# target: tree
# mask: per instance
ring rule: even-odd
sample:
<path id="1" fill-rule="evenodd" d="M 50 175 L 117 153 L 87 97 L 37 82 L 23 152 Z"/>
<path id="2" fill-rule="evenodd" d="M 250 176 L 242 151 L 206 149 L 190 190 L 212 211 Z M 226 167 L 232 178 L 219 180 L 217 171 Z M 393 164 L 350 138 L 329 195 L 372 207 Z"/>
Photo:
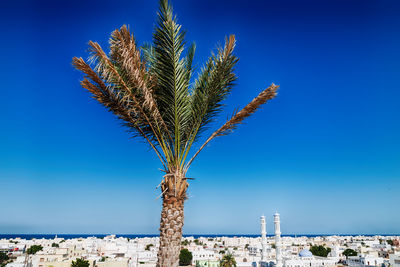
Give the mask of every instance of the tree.
<path id="1" fill-rule="evenodd" d="M 187 249 L 181 249 L 179 256 L 179 265 L 184 266 L 186 266 L 191 265 L 192 259 L 193 257 L 191 252 Z"/>
<path id="2" fill-rule="evenodd" d="M 232 254 L 229 253 L 225 255 L 224 256 L 220 262 L 220 267 L 236 267 L 236 261 Z"/>
<path id="3" fill-rule="evenodd" d="M 0 254 L 0 264 L 2 264 L 10 259 L 9 258 L 9 257 L 6 253 L 1 251 Z"/>
<path id="4" fill-rule="evenodd" d="M 40 245 L 32 245 L 31 247 L 27 249 L 27 254 L 35 254 L 39 251 L 40 251 L 44 248 Z"/>
<path id="5" fill-rule="evenodd" d="M 347 256 L 345 257 L 348 258 L 350 256 L 357 256 L 357 252 L 355 250 L 351 249 L 346 249 L 345 251 L 344 249 L 343 255 Z"/>
<path id="6" fill-rule="evenodd" d="M 324 246 L 320 245 L 318 246 L 312 246 L 310 250 L 313 255 L 323 257 L 327 257 L 331 250 L 331 248 L 325 248 Z"/>
<path id="7" fill-rule="evenodd" d="M 56 243 L 52 243 L 52 247 L 54 247 L 58 248 L 59 246 L 60 245 Z"/>
<path id="8" fill-rule="evenodd" d="M 151 249 L 149 248 L 155 245 L 151 244 L 147 244 L 145 248 L 145 250 L 149 251 Z"/>
<path id="9" fill-rule="evenodd" d="M 195 159 L 208 143 L 218 137 L 229 134 L 248 117 L 269 100 L 275 97 L 278 86 L 273 84 L 263 91 L 241 110 L 237 112 L 206 139 L 200 139 L 224 107 L 224 101 L 230 94 L 236 79 L 234 68 L 238 60 L 234 54 L 235 36 L 231 35 L 226 40 L 225 44 L 209 57 L 196 79 L 191 78 L 194 72 L 192 64 L 196 47 L 194 43 L 185 50 L 185 36 L 167 0 L 160 0 L 158 18 L 153 37 L 153 44 L 138 47 L 136 41 L 126 25 L 116 30 L 111 34 L 109 56 L 105 53 L 98 43 L 90 41 L 90 57 L 88 61 L 76 57 L 72 60 L 74 67 L 85 74 L 80 84 L 91 93 L 93 97 L 122 120 L 134 137 L 140 138 L 146 142 L 159 158 L 164 174 L 160 184 L 162 204 L 160 227 L 160 241 L 157 266 L 169 266 L 173 267 L 178 266 L 184 218 L 184 203 L 187 197 L 188 181 L 193 178 L 186 177 L 188 170 Z M 201 140 L 205 140 L 195 153 L 191 152 L 193 145 Z"/>
<path id="10" fill-rule="evenodd" d="M 182 246 L 186 246 L 190 244 L 188 240 L 186 239 L 182 241 L 181 244 Z"/>
<path id="11" fill-rule="evenodd" d="M 72 267 L 89 267 L 89 265 L 90 265 L 88 260 L 86 260 L 78 258 L 79 259 L 77 259 L 74 261 L 72 261 L 71 266 Z"/>

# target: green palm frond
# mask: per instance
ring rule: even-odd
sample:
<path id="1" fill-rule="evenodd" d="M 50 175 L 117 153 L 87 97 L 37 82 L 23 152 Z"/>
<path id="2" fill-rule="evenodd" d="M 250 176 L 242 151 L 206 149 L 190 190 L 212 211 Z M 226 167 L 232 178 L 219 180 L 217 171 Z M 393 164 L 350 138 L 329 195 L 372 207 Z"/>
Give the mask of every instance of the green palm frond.
<path id="1" fill-rule="evenodd" d="M 235 45 L 235 38 L 232 34 L 226 41 L 224 48 L 218 48 L 218 55 L 213 55 L 210 57 L 195 83 L 192 94 L 190 98 L 190 118 L 185 133 L 184 138 L 186 151 L 181 161 L 182 166 L 193 143 L 198 140 L 202 132 L 206 130 L 209 124 L 220 112 L 223 106 L 223 102 L 230 93 L 236 79 L 236 75 L 233 73 L 234 67 L 238 60 L 233 54 L 233 52 Z"/>
<path id="2" fill-rule="evenodd" d="M 278 86 L 272 83 L 268 88 L 264 90 L 248 104 L 241 110 L 233 115 L 231 119 L 230 119 L 210 136 L 197 151 L 194 155 L 186 164 L 184 169 L 186 172 L 190 165 L 197 156 L 208 143 L 216 137 L 222 136 L 226 135 L 230 133 L 240 124 L 248 117 L 250 116 L 258 109 L 269 100 L 273 99 L 277 94 Z"/>
<path id="3" fill-rule="evenodd" d="M 193 70 L 193 62 L 196 48 L 196 44 L 194 43 L 193 43 L 189 46 L 185 61 L 185 63 L 187 74 L 187 79 L 189 83 L 191 79 Z"/>
<path id="4" fill-rule="evenodd" d="M 155 55 L 154 47 L 149 43 L 145 43 L 142 47 L 141 45 L 141 54 L 142 60 L 146 65 L 147 69 L 149 73 L 154 74 L 154 71 L 153 73 L 155 62 L 156 62 Z"/>
<path id="5" fill-rule="evenodd" d="M 153 37 L 154 41 L 154 51 L 155 61 L 153 70 L 158 84 L 154 92 L 158 101 L 157 103 L 161 114 L 168 127 L 173 140 L 173 154 L 176 161 L 181 153 L 183 132 L 189 119 L 190 113 L 188 97 L 188 88 L 189 82 L 185 60 L 182 56 L 184 49 L 185 42 L 184 41 L 185 33 L 181 30 L 181 26 L 177 23 L 176 18 L 173 14 L 172 8 L 167 1 L 160 1 L 160 9 L 158 15 L 158 23 Z"/>

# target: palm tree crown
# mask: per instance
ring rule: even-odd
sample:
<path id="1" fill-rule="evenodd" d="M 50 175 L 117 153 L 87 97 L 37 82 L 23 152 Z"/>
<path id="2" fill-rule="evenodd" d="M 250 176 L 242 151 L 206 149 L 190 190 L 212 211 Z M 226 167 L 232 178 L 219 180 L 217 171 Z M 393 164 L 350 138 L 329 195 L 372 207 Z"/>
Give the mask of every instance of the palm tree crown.
<path id="1" fill-rule="evenodd" d="M 220 266 L 223 267 L 236 267 L 237 265 L 236 266 L 236 261 L 232 254 L 229 253 L 225 255 L 224 256 L 220 262 Z"/>
<path id="2" fill-rule="evenodd" d="M 158 155 L 165 169 L 169 173 L 178 171 L 185 174 L 193 159 L 187 161 L 188 154 L 194 142 L 198 140 L 199 136 L 222 109 L 224 100 L 231 92 L 236 76 L 233 71 L 238 59 L 233 53 L 236 38 L 232 35 L 227 39 L 224 47 L 218 48 L 217 54 L 212 54 L 201 70 L 196 80 L 191 84 L 193 71 L 192 64 L 195 52 L 195 44 L 191 44 L 185 53 L 185 35 L 173 14 L 172 8 L 166 0 L 161 0 L 157 26 L 154 33 L 152 46 L 148 45 L 138 47 L 134 38 L 125 25 L 111 33 L 109 57 L 102 49 L 98 43 L 89 41 L 91 56 L 87 62 L 80 58 L 73 58 L 73 65 L 85 74 L 85 78 L 81 81 L 81 85 L 92 93 L 95 98 L 121 119 L 134 135 L 144 138 Z M 223 126 L 211 135 L 207 143 L 216 137 L 224 135 L 232 130 L 245 118 L 253 113 L 259 106 L 275 96 L 278 86 L 272 84 L 240 112 L 235 113 L 233 117 Z"/>

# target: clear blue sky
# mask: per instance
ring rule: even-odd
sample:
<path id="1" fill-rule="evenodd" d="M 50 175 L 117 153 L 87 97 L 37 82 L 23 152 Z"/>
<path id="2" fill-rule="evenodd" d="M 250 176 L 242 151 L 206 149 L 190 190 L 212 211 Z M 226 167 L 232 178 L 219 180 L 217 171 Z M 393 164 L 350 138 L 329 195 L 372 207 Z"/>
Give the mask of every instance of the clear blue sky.
<path id="1" fill-rule="evenodd" d="M 267 215 L 268 232 L 272 230 L 272 213 L 280 211 L 283 233 L 400 233 L 400 104 L 400 3 L 396 1 L 261 1 L 195 1 L 173 0 L 179 21 L 188 32 L 187 39 L 197 43 L 196 63 L 199 68 L 214 48 L 229 34 L 236 34 L 239 80 L 216 127 L 237 107 L 242 107 L 271 82 L 282 85 L 278 97 L 268 104 L 233 134 L 213 141 L 201 154 L 193 165 L 188 175 L 197 178 L 191 184 L 186 209 L 184 233 L 259 233 L 259 215 Z M 2 60 L 0 66 L 1 89 L 0 174 L 0 233 L 158 233 L 160 205 L 156 188 L 161 178 L 158 160 L 144 144 L 132 139 L 113 116 L 93 100 L 79 85 L 80 74 L 71 67 L 72 56 L 87 57 L 87 42 L 92 39 L 106 46 L 110 32 L 123 24 L 129 24 L 139 43 L 151 41 L 158 1 L 115 0 L 111 1 L 15 1 L 7 0 L 2 2 L 0 13 Z"/>

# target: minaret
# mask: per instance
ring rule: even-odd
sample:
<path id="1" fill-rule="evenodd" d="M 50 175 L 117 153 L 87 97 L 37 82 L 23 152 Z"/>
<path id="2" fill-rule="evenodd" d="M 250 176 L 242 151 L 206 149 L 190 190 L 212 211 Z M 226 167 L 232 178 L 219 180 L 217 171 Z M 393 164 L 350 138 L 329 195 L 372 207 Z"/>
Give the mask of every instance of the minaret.
<path id="1" fill-rule="evenodd" d="M 266 222 L 264 214 L 262 217 L 261 215 L 261 228 L 262 246 L 261 257 L 261 261 L 266 261 L 267 257 L 267 253 L 266 249 L 267 245 L 266 232 Z"/>
<path id="2" fill-rule="evenodd" d="M 284 265 L 282 265 L 281 244 L 281 240 L 280 221 L 280 215 L 277 213 L 275 213 L 274 216 L 275 234 L 275 238 L 276 256 L 276 267 L 281 267 Z"/>

